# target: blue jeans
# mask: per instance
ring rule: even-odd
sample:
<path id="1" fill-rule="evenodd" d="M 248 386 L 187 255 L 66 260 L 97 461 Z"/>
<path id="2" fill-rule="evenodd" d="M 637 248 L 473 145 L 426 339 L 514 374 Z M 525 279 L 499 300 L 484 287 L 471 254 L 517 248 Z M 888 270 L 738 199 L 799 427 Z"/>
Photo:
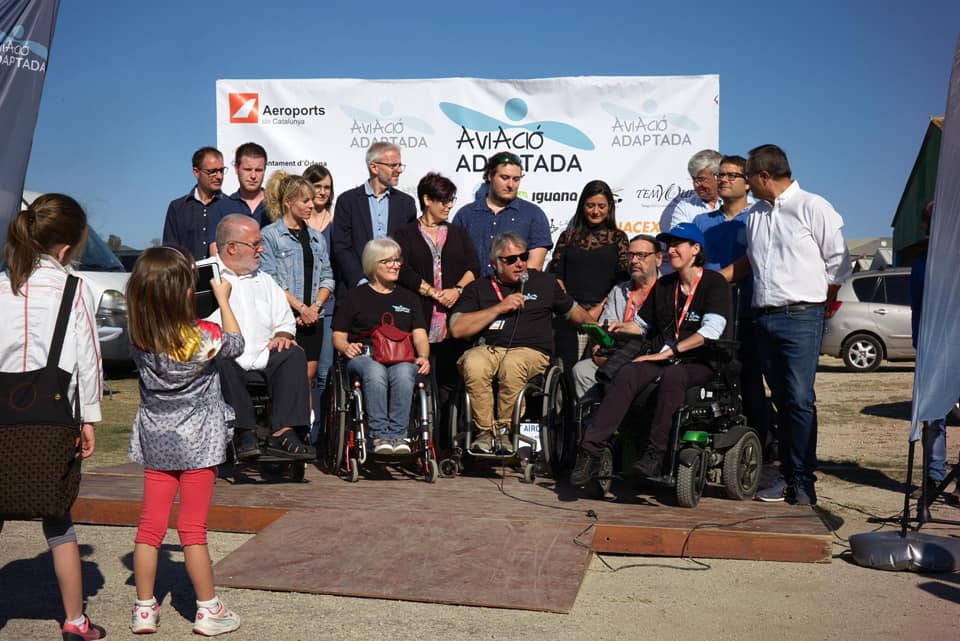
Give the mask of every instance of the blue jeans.
<path id="1" fill-rule="evenodd" d="M 812 482 L 817 465 L 816 447 L 817 443 L 817 419 L 814 387 L 823 330 L 823 306 L 768 314 L 758 314 L 755 320 L 756 336 L 763 365 L 763 373 L 771 390 L 774 404 L 778 410 L 781 471 L 787 482 L 803 481 Z"/>
<path id="2" fill-rule="evenodd" d="M 311 428 L 310 438 L 311 443 L 315 443 L 321 434 L 326 417 L 325 393 L 327 385 L 327 377 L 329 370 L 332 366 L 335 351 L 332 345 L 332 332 L 331 327 L 332 315 L 325 315 L 322 320 L 323 326 L 323 340 L 318 361 L 317 375 L 312 383 L 311 393 L 313 402 L 315 420 Z"/>
<path id="3" fill-rule="evenodd" d="M 924 449 L 925 455 L 929 457 L 927 472 L 927 477 L 939 483 L 946 477 L 946 458 L 947 454 L 946 433 L 946 422 L 944 418 L 928 422 L 923 432 Z"/>
<path id="4" fill-rule="evenodd" d="M 410 416 L 411 405 L 417 372 L 417 366 L 413 363 L 400 363 L 389 366 L 382 365 L 369 356 L 361 355 L 347 361 L 347 373 L 361 378 L 365 412 L 371 438 L 380 439 L 406 438 Z"/>

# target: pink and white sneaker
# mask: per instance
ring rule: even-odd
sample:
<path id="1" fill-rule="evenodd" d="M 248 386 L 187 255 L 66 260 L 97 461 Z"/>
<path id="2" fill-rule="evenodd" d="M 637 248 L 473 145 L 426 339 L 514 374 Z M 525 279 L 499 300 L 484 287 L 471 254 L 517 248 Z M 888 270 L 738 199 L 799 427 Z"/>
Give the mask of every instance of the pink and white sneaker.
<path id="1" fill-rule="evenodd" d="M 239 628 L 240 623 L 239 618 L 234 612 L 226 608 L 224 604 L 220 602 L 217 607 L 213 608 L 198 607 L 194 624 L 193 632 L 204 636 L 214 636 L 234 631 Z"/>
<path id="2" fill-rule="evenodd" d="M 159 603 L 157 602 L 150 606 L 134 604 L 132 613 L 130 627 L 131 631 L 135 634 L 149 634 L 157 632 L 159 617 Z"/>
<path id="3" fill-rule="evenodd" d="M 62 629 L 62 637 L 63 641 L 95 641 L 106 637 L 106 633 L 103 627 L 93 624 L 88 617 L 84 617 L 84 622 L 83 626 L 77 626 L 68 622 L 65 622 Z"/>

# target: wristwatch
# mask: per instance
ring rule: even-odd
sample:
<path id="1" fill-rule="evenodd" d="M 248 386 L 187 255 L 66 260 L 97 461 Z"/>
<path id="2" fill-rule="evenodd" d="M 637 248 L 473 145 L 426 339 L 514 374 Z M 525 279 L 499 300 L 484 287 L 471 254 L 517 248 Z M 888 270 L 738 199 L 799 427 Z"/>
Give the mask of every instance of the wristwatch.
<path id="1" fill-rule="evenodd" d="M 459 285 L 455 285 L 454 288 L 458 293 L 458 295 L 462 295 L 464 287 L 463 289 L 463 287 Z"/>
<path id="2" fill-rule="evenodd" d="M 674 355 L 674 358 L 679 358 L 680 354 L 677 348 L 676 344 L 672 344 L 669 346 Z"/>

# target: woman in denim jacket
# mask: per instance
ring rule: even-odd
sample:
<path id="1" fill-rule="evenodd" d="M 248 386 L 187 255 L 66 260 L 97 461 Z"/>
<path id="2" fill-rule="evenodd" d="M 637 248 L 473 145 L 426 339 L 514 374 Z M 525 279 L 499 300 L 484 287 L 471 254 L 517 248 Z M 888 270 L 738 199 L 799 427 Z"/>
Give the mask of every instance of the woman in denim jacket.
<path id="1" fill-rule="evenodd" d="M 284 291 L 297 322 L 296 342 L 305 351 L 308 368 L 306 373 L 310 382 L 316 376 L 319 356 L 323 340 L 323 307 L 335 288 L 327 245 L 322 236 L 306 224 L 314 208 L 314 189 L 312 184 L 302 177 L 277 171 L 270 177 L 266 189 L 267 210 L 273 222 L 261 231 L 264 247 L 260 268 L 272 276 Z"/>

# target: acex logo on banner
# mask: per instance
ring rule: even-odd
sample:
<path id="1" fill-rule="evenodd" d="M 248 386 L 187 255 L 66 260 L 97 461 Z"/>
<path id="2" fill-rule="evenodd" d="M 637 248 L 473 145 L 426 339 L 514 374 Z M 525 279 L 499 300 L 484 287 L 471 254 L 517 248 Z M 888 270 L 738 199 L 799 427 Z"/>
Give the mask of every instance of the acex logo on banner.
<path id="1" fill-rule="evenodd" d="M 229 93 L 229 111 L 230 115 L 229 120 L 232 123 L 258 123 L 259 115 L 259 93 Z"/>

